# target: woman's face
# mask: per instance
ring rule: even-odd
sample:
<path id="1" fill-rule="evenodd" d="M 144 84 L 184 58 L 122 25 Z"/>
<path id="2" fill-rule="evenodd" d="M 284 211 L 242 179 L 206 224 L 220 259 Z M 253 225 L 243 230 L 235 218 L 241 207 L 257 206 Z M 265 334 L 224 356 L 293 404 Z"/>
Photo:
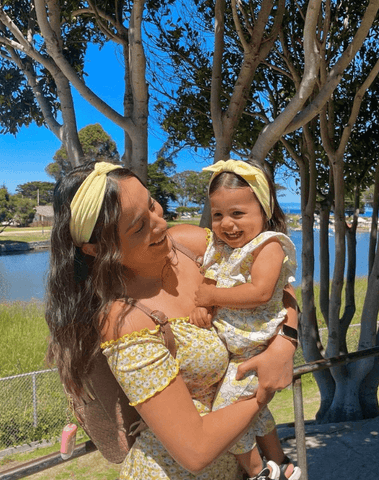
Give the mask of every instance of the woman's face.
<path id="1" fill-rule="evenodd" d="M 138 179 L 133 177 L 120 180 L 119 184 L 121 207 L 121 211 L 119 223 L 119 233 L 122 256 L 122 263 L 128 268 L 136 273 L 140 270 L 146 269 L 146 266 L 161 262 L 166 258 L 172 248 L 171 242 L 167 236 L 167 223 L 163 218 L 163 210 L 159 203 L 152 199 L 147 189 L 142 185 Z"/>

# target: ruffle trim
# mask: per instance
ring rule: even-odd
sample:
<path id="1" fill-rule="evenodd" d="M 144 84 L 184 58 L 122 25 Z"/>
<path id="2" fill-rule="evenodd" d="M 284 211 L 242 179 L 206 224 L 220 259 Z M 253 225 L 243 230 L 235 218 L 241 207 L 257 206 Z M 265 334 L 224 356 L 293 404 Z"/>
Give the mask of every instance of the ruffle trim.
<path id="1" fill-rule="evenodd" d="M 133 332 L 130 334 L 126 334 L 119 338 L 115 340 L 111 340 L 104 342 L 100 344 L 100 348 L 103 349 L 116 345 L 120 343 L 121 343 L 127 339 L 130 340 L 134 339 L 141 338 L 148 335 L 153 335 L 159 332 L 160 330 L 160 325 L 157 325 L 155 329 L 151 330 L 147 328 L 142 329 L 138 332 Z"/>
<path id="2" fill-rule="evenodd" d="M 145 337 L 145 336 L 157 334 L 160 330 L 160 325 L 157 325 L 153 330 L 146 328 L 143 329 L 138 332 L 133 332 L 129 334 L 125 334 L 121 337 L 115 340 L 111 340 L 104 342 L 100 344 L 100 348 L 104 350 L 105 349 L 123 342 L 126 340 L 131 340 Z M 176 317 L 168 319 L 169 322 L 172 323 L 176 321 L 184 321 L 188 322 L 188 317 Z"/>
<path id="3" fill-rule="evenodd" d="M 206 232 L 206 242 L 207 248 L 211 240 L 212 233 L 210 229 L 206 227 L 204 229 Z"/>
<path id="4" fill-rule="evenodd" d="M 138 401 L 129 403 L 130 406 L 134 407 L 144 402 L 153 397 L 158 393 L 163 391 L 178 375 L 180 369 L 179 368 L 179 364 L 177 359 L 175 359 L 176 367 L 175 371 L 170 378 L 168 378 L 165 384 L 161 386 L 152 393 L 148 395 L 143 399 Z"/>

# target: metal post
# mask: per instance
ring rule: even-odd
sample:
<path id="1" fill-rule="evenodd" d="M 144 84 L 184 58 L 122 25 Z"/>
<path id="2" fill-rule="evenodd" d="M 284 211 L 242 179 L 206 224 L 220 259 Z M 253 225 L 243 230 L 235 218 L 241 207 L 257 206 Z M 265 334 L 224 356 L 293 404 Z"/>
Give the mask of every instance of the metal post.
<path id="1" fill-rule="evenodd" d="M 33 400 L 33 426 L 36 428 L 38 425 L 37 406 L 37 397 L 36 380 L 36 376 L 34 373 L 32 376 Z"/>
<path id="2" fill-rule="evenodd" d="M 303 403 L 302 390 L 301 377 L 299 377 L 294 379 L 293 384 L 293 397 L 295 420 L 295 430 L 297 450 L 297 463 L 300 468 L 302 473 L 301 478 L 303 480 L 308 480 L 307 463 L 306 451 L 305 432 L 304 418 Z"/>

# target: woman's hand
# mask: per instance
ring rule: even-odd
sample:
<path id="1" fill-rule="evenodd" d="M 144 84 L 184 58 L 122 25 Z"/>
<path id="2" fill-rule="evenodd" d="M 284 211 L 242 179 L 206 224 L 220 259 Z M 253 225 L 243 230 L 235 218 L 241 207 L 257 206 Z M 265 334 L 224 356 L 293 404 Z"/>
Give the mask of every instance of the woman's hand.
<path id="1" fill-rule="evenodd" d="M 277 334 L 271 341 L 266 350 L 241 364 L 238 368 L 236 376 L 237 380 L 241 379 L 247 372 L 255 371 L 258 377 L 259 383 L 257 393 L 257 399 L 259 403 L 268 403 L 271 399 L 276 390 L 280 390 L 291 384 L 293 376 L 293 357 L 297 347 L 289 340 Z M 287 311 L 287 315 L 284 322 L 291 327 L 296 328 L 298 323 L 297 312 L 297 306 L 294 288 L 289 285 L 284 289 L 283 298 L 283 304 Z"/>
<path id="2" fill-rule="evenodd" d="M 242 379 L 246 372 L 255 371 L 258 377 L 259 381 L 256 397 L 259 404 L 263 403 L 267 404 L 277 390 L 281 390 L 291 384 L 293 376 L 293 357 L 296 347 L 288 340 L 278 335 L 276 335 L 267 349 L 263 352 L 242 363 L 238 368 L 236 378 L 238 380 Z"/>

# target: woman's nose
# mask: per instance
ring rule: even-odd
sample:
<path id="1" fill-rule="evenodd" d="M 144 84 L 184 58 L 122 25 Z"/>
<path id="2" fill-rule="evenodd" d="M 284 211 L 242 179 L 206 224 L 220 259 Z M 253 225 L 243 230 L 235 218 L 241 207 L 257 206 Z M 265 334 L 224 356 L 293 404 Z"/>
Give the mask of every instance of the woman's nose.
<path id="1" fill-rule="evenodd" d="M 159 215 L 158 216 L 155 212 L 151 215 L 153 216 L 152 221 L 152 227 L 153 233 L 158 233 L 162 232 L 167 229 L 167 223 L 165 219 Z"/>

